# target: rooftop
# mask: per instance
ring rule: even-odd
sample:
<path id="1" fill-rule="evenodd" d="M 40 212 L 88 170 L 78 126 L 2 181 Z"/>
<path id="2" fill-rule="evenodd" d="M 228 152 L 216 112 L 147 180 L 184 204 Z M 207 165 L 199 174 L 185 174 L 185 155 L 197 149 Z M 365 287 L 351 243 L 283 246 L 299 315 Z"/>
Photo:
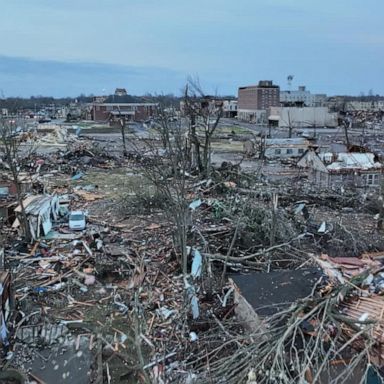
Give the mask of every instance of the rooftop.
<path id="1" fill-rule="evenodd" d="M 355 169 L 366 169 L 366 170 L 374 168 L 375 169 L 382 169 L 382 164 L 375 161 L 375 155 L 372 153 L 339 153 L 337 156 L 337 160 L 327 166 L 328 170 Z"/>
<path id="2" fill-rule="evenodd" d="M 26 212 L 28 214 L 34 215 L 38 215 L 42 208 L 50 205 L 52 200 L 52 196 L 46 195 L 32 195 L 27 197 L 23 200 L 23 204 Z M 21 212 L 21 207 L 19 204 L 19 206 L 15 208 L 15 212 Z"/>
<path id="3" fill-rule="evenodd" d="M 263 272 L 246 275 L 234 275 L 230 276 L 233 281 L 239 289 L 242 295 L 253 308 L 258 315 L 263 316 L 269 316 L 285 308 L 294 302 L 311 294 L 316 283 L 323 275 L 322 271 L 317 268 L 308 268 L 310 269 L 290 270 L 279 270 L 268 273 Z"/>
<path id="4" fill-rule="evenodd" d="M 266 145 L 298 145 L 309 144 L 309 141 L 305 138 L 274 138 L 272 139 L 266 139 Z"/>

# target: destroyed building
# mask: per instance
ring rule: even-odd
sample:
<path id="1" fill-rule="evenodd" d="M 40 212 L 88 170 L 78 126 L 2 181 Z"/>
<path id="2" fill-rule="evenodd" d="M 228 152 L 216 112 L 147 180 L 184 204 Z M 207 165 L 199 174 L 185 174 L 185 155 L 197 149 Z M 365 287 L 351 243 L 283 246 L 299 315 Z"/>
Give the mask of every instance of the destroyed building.
<path id="1" fill-rule="evenodd" d="M 52 230 L 52 220 L 58 217 L 59 209 L 59 200 L 57 196 L 43 195 L 33 195 L 26 197 L 23 201 L 23 205 L 26 213 L 28 224 L 32 239 L 36 240 L 43 236 L 45 236 Z M 22 219 L 23 221 L 22 212 L 22 208 L 20 205 L 16 207 L 15 211 L 19 224 Z M 19 226 L 16 222 L 13 226 Z"/>
<path id="2" fill-rule="evenodd" d="M 377 157 L 372 153 L 352 153 L 354 152 L 333 154 L 334 153 L 318 153 L 314 150 L 310 148 L 297 163 L 298 167 L 307 169 L 309 172 L 309 181 L 320 187 L 325 188 L 330 187 L 334 188 L 341 187 L 379 187 L 383 179 L 383 165 L 378 161 Z"/>
<path id="3" fill-rule="evenodd" d="M 0 197 L 14 197 L 17 193 L 17 189 L 16 184 L 9 173 L 4 173 L 0 175 Z M 22 194 L 30 192 L 32 188 L 32 180 L 31 176 L 26 173 L 20 173 L 18 176 L 18 182 L 20 190 Z"/>
<path id="4" fill-rule="evenodd" d="M 0 180 L 0 219 L 5 223 L 9 223 L 13 222 L 15 218 L 15 214 L 14 210 L 17 205 L 17 188 L 16 184 L 9 173 L 2 173 Z M 25 173 L 21 173 L 18 177 L 20 192 L 23 194 L 31 192 L 33 183 L 31 177 Z"/>

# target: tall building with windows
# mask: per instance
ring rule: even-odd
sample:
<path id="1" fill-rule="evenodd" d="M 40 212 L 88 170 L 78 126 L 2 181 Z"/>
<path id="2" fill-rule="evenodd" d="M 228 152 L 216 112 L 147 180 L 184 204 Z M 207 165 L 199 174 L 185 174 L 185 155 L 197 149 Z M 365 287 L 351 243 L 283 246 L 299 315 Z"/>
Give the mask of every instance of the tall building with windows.
<path id="1" fill-rule="evenodd" d="M 240 87 L 238 91 L 238 108 L 243 109 L 266 110 L 272 106 L 279 106 L 280 100 L 280 90 L 279 86 L 273 84 L 273 82 L 268 80 L 260 81 L 258 85 L 255 85 Z"/>
<path id="2" fill-rule="evenodd" d="M 297 90 L 281 91 L 280 94 L 280 101 L 283 106 L 300 106 L 315 107 L 324 106 L 327 96 L 324 94 L 313 94 L 308 90 L 307 90 L 305 86 L 299 86 Z"/>
<path id="3" fill-rule="evenodd" d="M 239 87 L 238 92 L 238 115 L 240 119 L 258 122 L 259 118 L 258 116 L 263 116 L 265 111 L 272 107 L 280 106 L 280 90 L 279 86 L 273 84 L 273 81 L 269 80 L 259 81 L 258 85 Z M 260 121 L 261 124 L 264 123 Z"/>

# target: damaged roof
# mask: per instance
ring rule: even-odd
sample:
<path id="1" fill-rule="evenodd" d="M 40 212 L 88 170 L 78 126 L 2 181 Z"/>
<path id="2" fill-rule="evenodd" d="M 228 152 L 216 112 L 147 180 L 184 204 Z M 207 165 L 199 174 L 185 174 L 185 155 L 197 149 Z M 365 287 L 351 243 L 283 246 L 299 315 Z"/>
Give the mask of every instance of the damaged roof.
<path id="1" fill-rule="evenodd" d="M 309 145 L 310 142 L 305 138 L 274 138 L 272 139 L 266 139 L 265 141 L 266 145 Z"/>
<path id="2" fill-rule="evenodd" d="M 382 164 L 375 161 L 375 155 L 372 153 L 339 153 L 337 156 L 337 160 L 327 166 L 327 169 L 331 171 L 333 170 L 352 169 L 361 169 L 365 170 L 372 169 L 382 169 Z"/>
<path id="3" fill-rule="evenodd" d="M 52 196 L 42 195 L 32 195 L 24 199 L 23 204 L 25 208 L 26 213 L 29 214 L 34 215 L 38 215 L 43 208 L 44 210 L 47 205 L 49 206 L 52 200 Z M 15 212 L 20 213 L 21 211 L 21 207 L 20 205 L 15 208 Z"/>
<path id="4" fill-rule="evenodd" d="M 247 275 L 231 275 L 231 278 L 239 290 L 241 294 L 253 308 L 258 315 L 263 316 L 269 316 L 280 311 L 296 301 L 311 295 L 314 288 L 324 275 L 321 269 L 317 268 L 307 268 L 309 269 L 291 270 L 279 270 L 266 273 L 260 272 Z"/>

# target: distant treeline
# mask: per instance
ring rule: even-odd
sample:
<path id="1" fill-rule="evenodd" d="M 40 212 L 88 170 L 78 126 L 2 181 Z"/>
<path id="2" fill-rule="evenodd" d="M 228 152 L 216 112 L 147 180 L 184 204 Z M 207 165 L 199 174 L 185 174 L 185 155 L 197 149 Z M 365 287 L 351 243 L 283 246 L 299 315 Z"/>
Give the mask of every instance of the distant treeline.
<path id="1" fill-rule="evenodd" d="M 7 108 L 11 114 L 21 110 L 26 110 L 37 111 L 54 105 L 57 108 L 70 105 L 74 103 L 80 103 L 80 104 L 92 102 L 94 95 L 81 95 L 77 97 L 73 97 L 58 98 L 42 96 L 33 96 L 29 98 L 15 97 L 0 99 L 0 108 Z M 147 94 L 143 96 L 137 96 L 131 95 L 121 96 L 109 95 L 106 99 L 110 102 L 116 101 L 129 103 L 152 102 L 160 103 L 166 107 L 178 107 L 181 98 L 173 95 L 155 95 Z"/>

